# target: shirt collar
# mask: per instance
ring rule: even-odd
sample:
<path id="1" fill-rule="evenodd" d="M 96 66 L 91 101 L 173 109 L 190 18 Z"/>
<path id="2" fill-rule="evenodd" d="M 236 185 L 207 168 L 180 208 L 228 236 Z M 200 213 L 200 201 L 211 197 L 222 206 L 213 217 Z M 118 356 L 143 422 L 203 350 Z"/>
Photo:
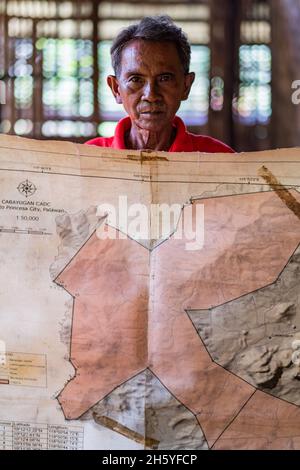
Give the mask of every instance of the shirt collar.
<path id="1" fill-rule="evenodd" d="M 183 151 L 188 152 L 193 150 L 192 143 L 190 139 L 184 123 L 180 117 L 176 116 L 173 121 L 173 125 L 176 129 L 176 135 L 174 141 L 168 151 L 171 152 L 181 152 Z M 118 122 L 115 131 L 114 137 L 112 143 L 112 147 L 116 149 L 126 149 L 125 140 L 125 133 L 130 129 L 131 125 L 131 120 L 129 116 L 126 116 Z"/>

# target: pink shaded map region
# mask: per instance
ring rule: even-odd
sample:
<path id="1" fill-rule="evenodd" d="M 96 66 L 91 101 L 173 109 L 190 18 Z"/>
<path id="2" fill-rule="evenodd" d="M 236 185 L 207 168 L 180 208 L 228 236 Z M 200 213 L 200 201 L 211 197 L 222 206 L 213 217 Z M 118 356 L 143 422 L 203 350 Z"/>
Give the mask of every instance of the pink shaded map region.
<path id="1" fill-rule="evenodd" d="M 120 385 L 146 368 L 150 369 L 173 395 L 197 417 L 209 445 L 234 448 L 235 433 L 244 433 L 243 423 L 247 420 L 247 437 L 253 431 L 252 439 L 264 413 L 256 412 L 261 394 L 254 387 L 213 362 L 186 312 L 191 309 L 206 309 L 217 306 L 270 284 L 276 280 L 300 242 L 300 221 L 274 192 L 220 197 L 196 201 L 193 205 L 192 218 L 196 217 L 197 204 L 204 204 L 204 218 L 205 240 L 202 250 L 187 251 L 185 238 L 177 239 L 175 234 L 151 251 L 131 239 L 99 239 L 95 232 L 56 279 L 74 298 L 74 307 L 70 359 L 77 373 L 65 386 L 58 398 L 67 419 L 76 419 Z M 267 403 L 269 413 L 274 417 L 270 425 L 285 429 L 284 412 L 280 411 L 281 400 L 262 394 Z M 269 427 L 265 437 L 260 436 L 258 447 L 272 447 Z M 290 441 L 289 434 L 279 433 L 273 439 L 286 439 L 286 447 Z M 238 445 L 237 449 L 246 445 L 247 438 Z M 300 198 L 296 191 L 291 191 L 298 202 Z M 300 420 L 295 433 L 300 433 Z M 297 406 L 286 404 L 298 411 Z"/>

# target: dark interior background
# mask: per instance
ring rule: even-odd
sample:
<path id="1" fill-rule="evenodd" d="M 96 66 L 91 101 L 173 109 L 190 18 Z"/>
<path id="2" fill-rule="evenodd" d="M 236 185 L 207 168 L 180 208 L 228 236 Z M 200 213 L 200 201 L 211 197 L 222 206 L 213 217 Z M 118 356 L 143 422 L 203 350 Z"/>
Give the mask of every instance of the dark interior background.
<path id="1" fill-rule="evenodd" d="M 117 121 L 124 115 L 121 105 L 116 105 L 104 79 L 111 71 L 109 49 L 112 40 L 120 29 L 148 14 L 169 14 L 188 34 L 192 47 L 192 69 L 198 75 L 190 99 L 182 105 L 179 113 L 191 131 L 216 137 L 226 142 L 238 151 L 251 151 L 300 145 L 300 92 L 300 40 L 300 0 L 151 0 L 142 2 L 132 0 L 100 1 L 92 0 L 74 1 L 36 0 L 0 0 L 0 132 L 40 139 L 64 139 L 81 142 L 97 135 L 112 135 Z"/>

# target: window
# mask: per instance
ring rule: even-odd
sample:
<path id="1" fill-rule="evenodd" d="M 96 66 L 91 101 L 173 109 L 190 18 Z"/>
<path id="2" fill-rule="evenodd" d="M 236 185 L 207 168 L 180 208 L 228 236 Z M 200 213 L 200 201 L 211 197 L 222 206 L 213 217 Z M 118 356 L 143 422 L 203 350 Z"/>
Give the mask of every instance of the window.
<path id="1" fill-rule="evenodd" d="M 6 105 L 1 108 L 1 132 L 10 133 L 39 138 L 63 138 L 81 141 L 96 135 L 112 135 L 116 122 L 125 114 L 121 106 L 116 104 L 106 82 L 106 76 L 111 73 L 110 54 L 110 45 L 119 30 L 146 15 L 168 13 L 187 33 L 192 44 L 192 59 L 191 70 L 195 71 L 197 77 L 192 89 L 190 99 L 183 103 L 179 113 L 188 125 L 202 126 L 207 122 L 209 102 L 210 51 L 210 8 L 205 0 L 197 2 L 157 1 L 141 3 L 133 0 L 108 2 L 101 1 L 8 0 L 0 3 L 2 10 L 1 37 L 4 54 L 0 62 L 0 78 L 5 82 L 6 98 Z"/>
<path id="2" fill-rule="evenodd" d="M 247 2 L 242 10 L 242 20 L 240 26 L 239 69 L 239 86 L 238 97 L 234 98 L 233 109 L 234 114 L 239 121 L 246 125 L 252 125 L 257 124 L 264 125 L 268 124 L 272 113 L 271 84 L 271 51 L 270 44 L 271 38 L 270 15 L 270 8 L 267 2 L 261 1 L 257 2 Z"/>
<path id="3" fill-rule="evenodd" d="M 237 109 L 240 121 L 246 124 L 255 124 L 257 123 L 264 124 L 268 123 L 271 113 L 271 52 L 269 47 L 261 44 L 256 45 L 244 45 L 240 47 L 239 56 L 239 61 L 240 71 L 239 75 L 240 79 L 239 96 Z"/>
<path id="4" fill-rule="evenodd" d="M 118 120 L 125 115 L 121 105 L 116 104 L 109 89 L 106 84 L 106 75 L 113 73 L 110 60 L 110 47 L 113 39 L 121 28 L 140 20 L 141 17 L 148 15 L 169 14 L 174 20 L 188 35 L 191 44 L 191 71 L 196 72 L 196 79 L 192 88 L 189 100 L 182 102 L 178 115 L 182 117 L 188 126 L 202 126 L 208 121 L 209 95 L 210 57 L 210 50 L 209 46 L 210 38 L 209 22 L 210 14 L 209 6 L 203 2 L 189 4 L 189 2 L 177 4 L 173 2 L 138 3 L 116 2 L 101 2 L 98 11 L 99 16 L 98 35 L 100 39 L 98 49 L 99 86 L 98 94 L 100 117 L 101 124 L 97 127 L 99 134 L 104 136 L 112 134 Z"/>
<path id="5" fill-rule="evenodd" d="M 6 7 L 4 21 L 4 46 L 5 50 L 3 67 L 1 73 L 6 85 L 6 105 L 1 108 L 1 131 L 15 133 L 19 135 L 50 138 L 89 137 L 95 135 L 96 130 L 94 121 L 93 46 L 92 40 L 93 30 L 91 2 L 21 0 L 5 1 Z"/>

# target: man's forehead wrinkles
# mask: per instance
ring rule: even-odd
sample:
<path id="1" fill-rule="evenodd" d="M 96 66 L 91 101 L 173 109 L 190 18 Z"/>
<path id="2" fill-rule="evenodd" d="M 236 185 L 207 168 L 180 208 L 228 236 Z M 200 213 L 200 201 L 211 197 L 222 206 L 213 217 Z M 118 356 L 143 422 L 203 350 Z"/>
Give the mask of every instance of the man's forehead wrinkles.
<path id="1" fill-rule="evenodd" d="M 130 73 L 143 74 L 144 72 L 148 72 L 150 71 L 158 73 L 158 74 L 163 73 L 175 73 L 176 71 L 173 66 L 164 62 L 157 64 L 154 65 L 156 66 L 151 66 L 146 63 L 140 62 L 141 63 L 132 62 L 128 63 L 128 62 L 123 64 L 124 70 L 126 70 L 126 73 Z"/>
<path id="2" fill-rule="evenodd" d="M 133 69 L 138 70 L 138 68 L 154 71 L 156 69 L 158 74 L 163 69 L 175 72 L 181 65 L 176 48 L 173 44 L 166 43 L 168 44 L 152 42 L 149 43 L 137 40 L 130 43 L 123 49 L 121 62 L 124 69 Z"/>
<path id="3" fill-rule="evenodd" d="M 172 74 L 176 73 L 176 68 L 172 63 L 170 64 L 165 61 L 156 61 L 155 64 L 147 63 L 143 58 L 139 57 L 131 56 L 128 61 L 126 56 L 124 57 L 122 63 L 122 68 L 126 76 L 133 74 L 140 75 L 158 75 L 166 73 L 172 73 Z"/>

